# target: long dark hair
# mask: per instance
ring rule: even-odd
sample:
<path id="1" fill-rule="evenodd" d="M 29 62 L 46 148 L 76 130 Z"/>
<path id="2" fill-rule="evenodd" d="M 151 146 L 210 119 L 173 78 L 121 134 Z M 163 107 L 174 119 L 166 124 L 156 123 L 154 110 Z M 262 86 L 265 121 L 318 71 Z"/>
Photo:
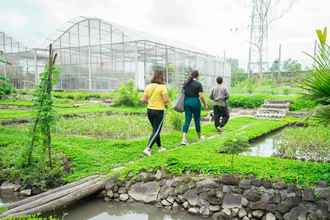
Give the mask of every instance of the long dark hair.
<path id="1" fill-rule="evenodd" d="M 193 70 L 195 71 L 192 71 L 188 79 L 184 84 L 183 88 L 186 88 L 192 81 L 193 83 L 193 80 L 198 78 L 199 76 L 199 71 L 197 70 Z"/>
<path id="2" fill-rule="evenodd" d="M 164 71 L 162 70 L 154 70 L 154 72 L 153 76 L 151 80 L 151 83 L 164 84 Z"/>

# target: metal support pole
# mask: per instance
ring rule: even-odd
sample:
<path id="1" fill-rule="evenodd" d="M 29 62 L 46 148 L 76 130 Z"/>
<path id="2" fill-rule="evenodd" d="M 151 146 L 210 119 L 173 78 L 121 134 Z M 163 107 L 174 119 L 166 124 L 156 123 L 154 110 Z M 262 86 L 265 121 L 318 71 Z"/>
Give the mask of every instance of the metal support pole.
<path id="1" fill-rule="evenodd" d="M 167 86 L 169 84 L 169 80 L 168 65 L 168 49 L 166 46 L 165 53 L 165 67 L 166 81 Z"/>
<path id="2" fill-rule="evenodd" d="M 88 88 L 90 90 L 92 90 L 92 71 L 91 60 L 92 62 L 91 57 L 91 33 L 90 20 L 88 20 L 88 71 L 89 69 L 88 74 L 88 79 L 89 83 Z"/>
<path id="3" fill-rule="evenodd" d="M 281 73 L 281 64 L 282 50 L 282 46 L 280 43 L 279 47 L 279 51 L 278 64 L 278 73 L 277 80 L 279 80 Z"/>
<path id="4" fill-rule="evenodd" d="M 34 58 L 35 70 L 35 85 L 36 87 L 39 83 L 39 79 L 38 66 L 37 51 L 36 49 L 33 50 L 34 54 Z"/>

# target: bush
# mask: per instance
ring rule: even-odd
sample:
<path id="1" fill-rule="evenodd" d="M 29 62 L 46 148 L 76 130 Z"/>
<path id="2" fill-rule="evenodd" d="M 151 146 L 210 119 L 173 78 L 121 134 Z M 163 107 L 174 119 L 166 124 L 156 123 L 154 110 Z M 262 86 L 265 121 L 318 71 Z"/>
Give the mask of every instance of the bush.
<path id="1" fill-rule="evenodd" d="M 172 128 L 175 130 L 181 131 L 180 130 L 182 129 L 183 123 L 183 115 L 181 113 L 177 112 L 176 113 L 173 109 L 172 111 L 168 111 L 167 116 L 168 120 L 167 120 L 171 127 Z"/>
<path id="2" fill-rule="evenodd" d="M 317 160 L 323 160 L 323 161 L 327 160 L 330 153 L 330 131 L 328 127 L 320 126 L 309 126 L 311 127 L 295 128 L 288 128 L 284 130 L 279 139 L 280 140 L 276 145 L 280 154 L 285 157 L 292 158 L 303 158 Z"/>
<path id="3" fill-rule="evenodd" d="M 292 111 L 296 111 L 304 109 L 309 109 L 314 108 L 317 104 L 316 102 L 309 99 L 307 99 L 304 97 L 298 97 L 298 98 L 291 100 L 290 109 Z"/>
<path id="4" fill-rule="evenodd" d="M 230 107 L 239 108 L 237 107 L 244 108 L 256 108 L 261 106 L 264 102 L 266 98 L 265 96 L 259 95 L 231 95 L 229 99 L 229 105 Z"/>
<path id="5" fill-rule="evenodd" d="M 133 81 L 130 81 L 126 84 L 122 84 L 119 89 L 113 92 L 114 97 L 113 98 L 113 105 L 116 106 L 123 106 L 134 107 L 139 106 L 141 105 L 139 93 L 137 89 L 135 87 Z"/>
<path id="6" fill-rule="evenodd" d="M 0 98 L 1 100 L 4 96 L 9 95 L 15 91 L 14 87 L 13 86 L 9 81 L 8 79 L 3 76 L 0 76 Z"/>

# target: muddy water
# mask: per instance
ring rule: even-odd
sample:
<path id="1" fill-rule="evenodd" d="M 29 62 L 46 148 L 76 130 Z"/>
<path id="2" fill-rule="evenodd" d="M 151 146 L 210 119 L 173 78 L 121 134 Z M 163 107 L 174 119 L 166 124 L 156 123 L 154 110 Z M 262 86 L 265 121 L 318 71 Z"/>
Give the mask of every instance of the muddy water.
<path id="1" fill-rule="evenodd" d="M 202 218 L 198 216 L 193 216 L 189 214 L 184 212 L 180 212 L 176 214 L 171 214 L 162 209 L 149 205 L 135 203 L 105 202 L 101 199 L 91 199 L 91 200 L 79 203 L 74 206 L 62 211 L 56 215 L 61 219 L 66 220 L 198 220 Z M 210 218 L 204 218 L 202 219 L 210 220 Z"/>
<path id="2" fill-rule="evenodd" d="M 281 133 L 284 130 L 280 130 L 261 138 L 259 138 L 256 140 L 251 144 L 253 146 L 248 150 L 240 155 L 253 156 L 268 157 L 275 156 L 279 154 L 276 146 L 276 142 L 279 141 Z"/>

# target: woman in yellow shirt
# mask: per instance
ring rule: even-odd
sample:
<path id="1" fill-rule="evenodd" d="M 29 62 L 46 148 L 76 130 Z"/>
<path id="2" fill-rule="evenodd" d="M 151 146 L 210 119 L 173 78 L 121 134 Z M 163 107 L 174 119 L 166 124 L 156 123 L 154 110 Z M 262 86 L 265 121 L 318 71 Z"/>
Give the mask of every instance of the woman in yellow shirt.
<path id="1" fill-rule="evenodd" d="M 164 72 L 160 70 L 155 70 L 154 74 L 150 84 L 145 88 L 143 98 L 142 96 L 142 101 L 147 104 L 147 112 L 148 118 L 152 126 L 153 130 L 148 142 L 147 146 L 143 153 L 147 155 L 147 156 L 151 156 L 151 149 L 155 142 L 158 146 L 160 152 L 161 151 L 167 150 L 162 147 L 161 143 L 160 134 L 164 120 L 164 113 L 165 107 L 169 102 L 168 92 L 166 86 L 164 83 Z"/>

